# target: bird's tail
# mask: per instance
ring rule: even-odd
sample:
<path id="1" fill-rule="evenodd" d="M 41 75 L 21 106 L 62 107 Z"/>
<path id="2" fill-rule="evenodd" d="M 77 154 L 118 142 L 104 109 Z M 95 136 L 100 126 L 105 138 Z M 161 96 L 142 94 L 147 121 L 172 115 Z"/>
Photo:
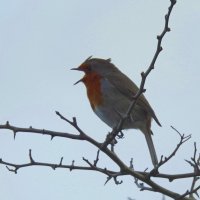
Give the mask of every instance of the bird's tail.
<path id="1" fill-rule="evenodd" d="M 149 150 L 151 157 L 152 162 L 155 168 L 158 164 L 158 161 L 155 148 L 153 142 L 151 134 L 151 131 L 143 131 L 143 132 L 145 136 L 146 140 Z"/>

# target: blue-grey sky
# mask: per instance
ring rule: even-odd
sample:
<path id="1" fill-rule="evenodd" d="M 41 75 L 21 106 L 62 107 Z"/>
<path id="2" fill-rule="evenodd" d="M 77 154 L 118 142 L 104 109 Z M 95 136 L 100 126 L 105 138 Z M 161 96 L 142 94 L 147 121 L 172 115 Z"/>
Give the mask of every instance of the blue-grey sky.
<path id="1" fill-rule="evenodd" d="M 23 127 L 33 126 L 34 127 L 75 133 L 75 130 L 56 116 L 54 112 L 56 109 L 69 118 L 76 116 L 80 127 L 91 136 L 102 142 L 110 128 L 100 121 L 92 111 L 88 102 L 83 84 L 72 86 L 83 74 L 69 70 L 73 67 L 76 67 L 89 56 L 105 58 L 112 58 L 112 62 L 133 80 L 137 85 L 141 81 L 140 72 L 148 68 L 157 44 L 156 37 L 162 30 L 165 16 L 170 0 L 136 0 L 105 0 L 97 1 L 87 0 L 83 1 L 73 0 L 0 0 L 0 87 L 1 95 L 0 114 L 0 123 L 2 124 L 9 120 L 11 124 Z M 172 30 L 163 40 L 163 51 L 157 60 L 155 68 L 148 78 L 145 86 L 147 90 L 145 95 L 154 109 L 163 127 L 158 127 L 154 122 L 152 127 L 154 134 L 153 139 L 159 156 L 169 154 L 175 147 L 179 140 L 178 136 L 169 126 L 174 125 L 181 133 L 192 134 L 192 139 L 181 148 L 174 159 L 161 169 L 161 173 L 172 173 L 191 172 L 192 170 L 184 160 L 190 158 L 193 154 L 193 142 L 197 141 L 199 149 L 199 110 L 200 94 L 199 90 L 200 76 L 199 41 L 200 29 L 199 23 L 200 19 L 200 0 L 178 0 L 170 19 L 170 26 Z M 105 186 L 106 177 L 95 172 L 59 170 L 54 171 L 44 167 L 32 167 L 19 170 L 17 175 L 10 172 L 4 166 L 0 166 L 0 178 L 1 198 L 5 200 L 40 200 L 69 199 L 73 200 L 82 199 L 93 200 L 112 199 L 121 200 L 130 197 L 139 200 L 149 199 L 160 200 L 162 195 L 149 192 L 140 192 L 131 178 L 122 177 L 124 184 L 117 186 L 111 181 Z M 59 163 L 60 157 L 64 157 L 63 164 L 70 164 L 73 159 L 77 165 L 86 165 L 82 160 L 83 156 L 91 160 L 96 157 L 96 149 L 86 142 L 74 141 L 55 137 L 51 142 L 50 137 L 23 133 L 19 133 L 14 141 L 12 132 L 0 130 L 0 157 L 7 161 L 18 163 L 28 162 L 28 150 L 32 149 L 34 159 L 39 161 Z M 135 169 L 143 170 L 147 167 L 152 167 L 150 158 L 145 140 L 142 134 L 136 130 L 126 131 L 125 139 L 119 142 L 116 151 L 122 160 L 128 164 L 133 156 Z M 185 191 L 192 181 L 174 181 L 174 183 L 158 180 L 163 185 L 176 192 Z M 113 169 L 117 169 L 109 159 L 100 153 L 100 166 Z"/>

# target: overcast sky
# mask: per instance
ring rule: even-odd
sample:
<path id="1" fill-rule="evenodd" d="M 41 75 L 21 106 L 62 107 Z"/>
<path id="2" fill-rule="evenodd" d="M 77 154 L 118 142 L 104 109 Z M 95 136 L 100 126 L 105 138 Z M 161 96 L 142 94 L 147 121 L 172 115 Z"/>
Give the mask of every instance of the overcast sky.
<path id="1" fill-rule="evenodd" d="M 0 89 L 1 93 L 0 116 L 0 123 L 4 124 L 8 119 L 12 125 L 23 127 L 34 127 L 75 133 L 74 129 L 54 115 L 56 109 L 69 118 L 76 116 L 80 127 L 89 135 L 99 141 L 103 141 L 110 128 L 100 121 L 92 111 L 88 102 L 84 85 L 80 84 L 73 87 L 73 83 L 80 79 L 83 74 L 69 70 L 73 67 L 76 67 L 89 56 L 104 58 L 112 58 L 112 62 L 133 80 L 137 84 L 141 83 L 140 73 L 148 68 L 157 44 L 156 36 L 162 31 L 165 16 L 170 0 L 103 0 L 99 1 L 89 0 L 0 0 Z M 169 127 L 173 124 L 181 133 L 192 134 L 192 139 L 183 146 L 174 159 L 161 169 L 161 173 L 175 173 L 192 172 L 192 168 L 183 160 L 190 158 L 193 154 L 193 142 L 197 141 L 200 150 L 199 135 L 199 112 L 200 92 L 199 88 L 200 78 L 200 37 L 200 0 L 178 0 L 170 19 L 170 27 L 172 31 L 165 36 L 163 43 L 163 51 L 157 60 L 155 68 L 148 78 L 145 86 L 147 90 L 145 94 L 161 123 L 162 129 L 153 122 L 154 141 L 158 155 L 169 155 L 179 141 L 179 136 Z M 124 200 L 128 197 L 138 200 L 150 199 L 161 200 L 162 195 L 150 192 L 140 192 L 131 178 L 122 177 L 124 184 L 117 186 L 111 181 L 105 186 L 106 177 L 95 172 L 73 171 L 59 169 L 55 171 L 44 167 L 32 167 L 19 170 L 17 175 L 10 172 L 4 166 L 0 166 L 0 190 L 2 200 L 56 200 L 76 199 L 98 200 L 107 199 Z M 95 158 L 97 149 L 85 142 L 56 138 L 52 142 L 48 136 L 19 133 L 14 141 L 10 131 L 0 130 L 0 156 L 3 160 L 18 163 L 24 163 L 29 162 L 27 150 L 32 149 L 33 158 L 38 161 L 58 163 L 61 157 L 64 157 L 63 164 L 69 164 L 74 160 L 77 165 L 86 165 L 82 160 L 83 156 L 93 161 Z M 152 167 L 145 139 L 138 130 L 130 130 L 125 132 L 125 138 L 118 143 L 116 151 L 120 158 L 128 164 L 131 158 L 134 157 L 134 165 L 136 170 L 143 170 L 147 167 Z M 176 192 L 183 192 L 191 186 L 191 181 L 175 181 L 171 184 L 166 181 L 158 180 L 163 185 Z M 112 169 L 117 169 L 109 159 L 100 153 L 100 166 Z"/>

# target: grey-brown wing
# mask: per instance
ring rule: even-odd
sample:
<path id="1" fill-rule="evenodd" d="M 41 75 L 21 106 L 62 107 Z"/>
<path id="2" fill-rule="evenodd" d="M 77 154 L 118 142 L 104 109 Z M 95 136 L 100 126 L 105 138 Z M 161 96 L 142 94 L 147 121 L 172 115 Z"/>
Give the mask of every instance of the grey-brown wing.
<path id="1" fill-rule="evenodd" d="M 123 94 L 127 99 L 127 97 L 131 100 L 132 100 L 134 95 L 136 94 L 139 89 L 136 85 L 136 84 L 131 81 L 127 76 L 119 71 L 121 73 L 115 73 L 107 75 L 106 77 L 110 82 L 112 84 L 118 89 L 121 94 Z M 139 106 L 147 112 L 148 112 L 150 116 L 152 116 L 155 121 L 156 121 L 159 126 L 161 126 L 161 125 L 154 112 L 144 95 L 142 94 L 139 98 L 137 104 Z"/>

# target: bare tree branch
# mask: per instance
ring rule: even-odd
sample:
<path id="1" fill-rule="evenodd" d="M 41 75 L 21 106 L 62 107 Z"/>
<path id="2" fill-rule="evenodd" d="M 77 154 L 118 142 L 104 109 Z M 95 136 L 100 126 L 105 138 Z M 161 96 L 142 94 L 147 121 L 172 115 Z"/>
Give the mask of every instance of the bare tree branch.
<path id="1" fill-rule="evenodd" d="M 3 161 L 1 158 L 0 163 L 1 164 L 6 165 L 9 170 L 13 172 L 17 173 L 17 170 L 24 167 L 35 166 L 45 166 L 53 168 L 51 169 L 64 168 L 68 168 L 70 171 L 75 169 L 80 170 L 91 170 L 100 172 L 108 176 L 106 183 L 113 178 L 113 179 L 116 184 L 120 184 L 122 182 L 117 180 L 118 175 L 119 176 L 126 175 L 130 175 L 134 177 L 138 186 L 140 186 L 140 189 L 144 190 L 148 190 L 160 192 L 168 196 L 175 197 L 179 198 L 179 195 L 163 188 L 155 183 L 154 181 L 150 180 L 150 178 L 152 174 L 145 172 L 147 171 L 143 172 L 135 171 L 133 168 L 133 160 L 131 159 L 130 163 L 130 167 L 126 166 L 114 153 L 107 148 L 105 150 L 104 148 L 104 153 L 108 156 L 120 167 L 120 171 L 118 172 L 106 169 L 107 168 L 101 168 L 97 167 L 97 165 L 99 158 L 99 150 L 97 153 L 96 159 L 94 160 L 94 164 L 93 164 L 89 161 L 83 157 L 84 161 L 90 166 L 80 166 L 74 165 L 74 161 L 73 160 L 71 165 L 64 165 L 63 162 L 63 158 L 61 158 L 59 164 L 54 164 L 38 162 L 35 161 L 32 156 L 31 151 L 29 151 L 29 157 L 30 161 L 29 163 L 18 165 L 20 164 L 15 164 Z M 172 180 L 176 179 L 181 178 L 193 177 L 197 175 L 197 172 L 193 173 L 183 174 L 178 175 L 158 174 L 154 175 L 154 177 L 165 178 Z M 38 133 L 38 130 L 41 130 L 40 134 L 44 133 L 42 129 L 30 129 L 33 130 L 37 130 L 36 133 Z M 54 136 L 53 132 L 46 132 L 50 135 Z M 193 188 L 194 193 L 200 188 L 198 187 L 194 189 Z M 101 143 L 96 142 L 97 146 L 101 147 Z M 147 187 L 141 182 L 143 182 L 150 186 L 151 187 Z M 69 134 L 65 134 L 65 138 L 68 138 Z M 9 129 L 14 127 L 9 125 Z M 18 130 L 17 126 L 13 129 Z M 59 134 L 56 131 L 55 135 Z M 71 139 L 71 133 L 69 138 Z M 87 140 L 87 136 L 86 138 L 82 138 Z M 15 169 L 13 169 L 9 167 L 13 167 Z M 187 199 L 185 196 L 183 199 Z M 88 142 L 93 141 L 92 139 Z M 138 182 L 140 179 L 141 183 Z M 186 195 L 190 193 L 185 194 Z"/>
<path id="2" fill-rule="evenodd" d="M 182 145 L 191 138 L 191 135 L 184 136 L 186 135 L 182 134 L 176 129 L 172 126 L 171 127 L 172 129 L 176 131 L 176 133 L 178 133 L 180 137 L 180 141 L 177 145 L 173 152 L 167 157 L 166 157 L 163 159 L 164 156 L 162 155 L 160 160 L 157 166 L 155 167 L 154 168 L 151 172 L 150 174 L 153 174 L 158 173 L 158 169 L 167 162 L 173 157 L 174 157 L 177 152 Z"/>
<path id="3" fill-rule="evenodd" d="M 139 89 L 137 93 L 133 96 L 133 100 L 130 105 L 127 111 L 124 116 L 121 116 L 121 119 L 118 125 L 112 131 L 107 137 L 102 147 L 102 148 L 107 147 L 118 134 L 122 129 L 123 125 L 123 124 L 128 117 L 129 117 L 131 112 L 137 103 L 137 101 L 142 94 L 146 91 L 144 88 L 145 82 L 147 77 L 150 73 L 155 67 L 155 64 L 158 57 L 160 53 L 163 49 L 161 45 L 162 43 L 162 41 L 166 33 L 170 31 L 169 24 L 169 19 L 173 8 L 176 3 L 176 0 L 170 0 L 171 2 L 171 3 L 168 9 L 168 13 L 165 16 L 165 23 L 164 28 L 161 34 L 157 36 L 157 47 L 155 53 L 151 62 L 149 66 L 146 71 L 141 73 L 141 81 Z"/>
<path id="4" fill-rule="evenodd" d="M 99 155 L 100 151 L 98 149 L 96 159 L 94 160 L 94 164 L 90 163 L 91 166 L 93 166 L 93 167 L 77 166 L 74 165 L 75 161 L 74 162 L 73 160 L 71 165 L 63 165 L 63 157 L 61 157 L 59 164 L 46 163 L 40 162 L 36 162 L 33 158 L 30 150 L 29 153 L 29 158 L 30 162 L 25 164 L 14 164 L 9 162 L 3 161 L 4 160 L 0 159 L 0 164 L 6 165 L 7 166 L 16 168 L 14 170 L 10 168 L 8 170 L 14 172 L 16 172 L 21 168 L 33 166 L 45 166 L 53 168 L 51 169 L 62 168 L 67 168 L 71 170 L 75 169 L 82 170 L 90 170 L 99 171 L 101 172 L 105 170 L 105 168 L 97 168 L 97 163 L 99 159 Z M 144 175 L 145 177 L 152 176 L 157 178 L 161 178 L 168 179 L 170 182 L 177 179 L 182 179 L 200 176 L 200 171 L 196 171 L 191 173 L 179 174 L 162 174 L 164 173 L 153 174 L 150 172 L 146 172 L 146 170 L 144 171 L 135 171 L 136 173 Z M 116 174 L 119 176 L 124 175 L 128 175 L 128 173 L 122 172 L 118 172 L 110 170 L 106 170 L 110 173 L 108 174 Z M 133 167 L 133 159 L 131 159 L 129 168 L 134 170 Z"/>
<path id="5" fill-rule="evenodd" d="M 72 134 L 64 132 L 60 132 L 54 131 L 43 129 L 38 129 L 34 128 L 31 126 L 28 128 L 23 128 L 15 126 L 10 125 L 10 124 L 7 120 L 6 124 L 2 125 L 0 125 L 0 129 L 5 129 L 13 131 L 13 133 L 15 136 L 16 138 L 16 134 L 19 133 L 33 133 L 38 134 L 47 135 L 51 136 L 51 138 L 57 137 L 61 137 L 73 139 L 78 140 L 83 140 L 83 139 L 80 135 Z"/>
<path id="6" fill-rule="evenodd" d="M 1 159 L 0 160 L 0 164 L 6 165 L 6 167 L 8 170 L 17 174 L 18 170 L 25 167 L 36 166 L 50 167 L 51 168 L 54 170 L 58 168 L 63 168 L 71 170 L 69 171 L 76 170 L 84 170 L 91 171 L 91 170 L 100 172 L 107 175 L 114 174 L 120 173 L 118 172 L 117 172 L 97 167 L 91 164 L 87 159 L 83 158 L 83 159 L 89 166 L 90 167 L 83 166 L 79 166 L 74 164 L 75 162 L 73 159 L 72 164 L 68 165 L 65 165 L 61 162 L 63 162 L 63 157 L 61 157 L 60 162 L 57 164 L 48 163 L 35 161 L 32 156 L 32 152 L 33 151 L 29 150 L 29 163 L 21 164 L 15 164 L 8 162 L 6 162 Z"/>

